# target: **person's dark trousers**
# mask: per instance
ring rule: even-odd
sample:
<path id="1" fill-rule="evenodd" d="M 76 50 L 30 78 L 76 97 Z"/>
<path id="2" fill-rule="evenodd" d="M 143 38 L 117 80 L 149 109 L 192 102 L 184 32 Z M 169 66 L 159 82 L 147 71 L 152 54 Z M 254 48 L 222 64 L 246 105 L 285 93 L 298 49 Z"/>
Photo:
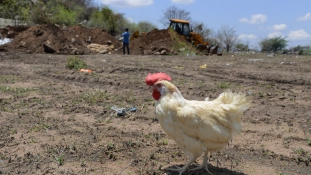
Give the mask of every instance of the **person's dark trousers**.
<path id="1" fill-rule="evenodd" d="M 125 54 L 125 47 L 127 49 L 127 53 L 130 54 L 129 47 L 129 43 L 123 43 L 123 54 Z"/>

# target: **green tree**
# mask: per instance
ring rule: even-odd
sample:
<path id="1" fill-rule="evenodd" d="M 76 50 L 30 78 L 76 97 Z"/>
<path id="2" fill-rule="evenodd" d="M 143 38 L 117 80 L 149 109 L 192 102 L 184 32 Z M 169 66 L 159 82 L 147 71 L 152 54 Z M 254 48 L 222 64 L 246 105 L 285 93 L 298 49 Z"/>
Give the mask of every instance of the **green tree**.
<path id="1" fill-rule="evenodd" d="M 20 0 L 3 0 L 3 1 L 0 5 L 0 14 L 2 18 L 6 18 L 10 19 L 14 21 L 14 25 L 19 25 L 20 21 L 21 23 L 25 22 L 28 23 L 31 15 L 31 8 L 33 5 L 32 1 L 28 0 L 18 1 Z"/>
<path id="2" fill-rule="evenodd" d="M 266 38 L 262 39 L 259 43 L 260 48 L 261 46 L 261 51 L 269 52 L 271 51 L 275 52 L 283 50 L 287 46 L 288 40 L 287 42 L 286 37 L 277 36 L 277 37 L 270 38 Z"/>
<path id="3" fill-rule="evenodd" d="M 118 25 L 117 31 L 117 35 L 123 33 L 125 30 L 125 28 L 128 28 L 130 33 L 131 33 L 131 34 L 137 30 L 139 31 L 138 25 L 134 22 L 131 21 L 124 17 L 124 14 L 120 14 L 119 16 L 118 14 L 117 27 Z"/>
<path id="4" fill-rule="evenodd" d="M 300 45 L 293 47 L 290 49 L 295 52 L 297 52 L 301 50 L 302 50 L 302 46 Z"/>
<path id="5" fill-rule="evenodd" d="M 58 0 L 25 0 L 21 1 L 17 0 L 3 0 L 3 3 L 0 3 L 0 15 L 5 18 L 16 19 L 16 17 L 21 21 L 26 22 L 30 24 L 42 24 L 53 23 L 69 25 L 74 25 L 82 22 L 89 19 L 95 7 L 92 4 L 92 0 L 74 0 L 70 1 Z"/>
<path id="6" fill-rule="evenodd" d="M 158 27 L 155 26 L 155 25 L 149 22 L 145 21 L 142 21 L 137 24 L 138 30 L 138 31 L 143 32 L 149 32 Z"/>
<path id="7" fill-rule="evenodd" d="M 30 19 L 31 24 L 44 24 L 48 22 L 49 15 L 48 14 L 46 9 L 46 5 L 43 1 L 39 1 L 32 7 L 32 11 Z"/>
<path id="8" fill-rule="evenodd" d="M 101 12 L 100 10 L 101 16 L 106 24 L 106 28 L 108 32 L 109 33 L 113 35 L 115 35 L 117 31 L 117 17 L 115 13 L 111 9 L 106 6 L 107 7 L 102 8 Z"/>
<path id="9" fill-rule="evenodd" d="M 74 12 L 75 14 L 76 21 L 77 23 L 86 19 L 87 19 L 87 15 L 88 4 L 92 3 L 88 0 L 84 1 L 85 0 L 72 0 L 70 1 L 64 1 L 63 3 L 65 8 L 72 13 Z"/>
<path id="10" fill-rule="evenodd" d="M 249 49 L 249 45 L 247 44 L 241 43 L 237 43 L 235 46 L 236 49 L 240 51 L 248 51 Z"/>
<path id="11" fill-rule="evenodd" d="M 124 24 L 124 23 L 128 23 L 126 19 L 125 21 L 124 15 L 120 13 L 117 13 L 112 10 L 107 6 L 97 10 L 94 10 L 88 23 L 88 26 L 91 27 L 97 27 L 105 29 L 109 33 L 113 35 L 115 35 L 119 33 L 126 28 Z"/>
<path id="12" fill-rule="evenodd" d="M 298 45 L 299 46 L 292 47 L 289 49 L 290 51 L 298 53 L 300 55 L 311 54 L 311 44 L 309 47 L 308 45 L 304 46 Z"/>
<path id="13" fill-rule="evenodd" d="M 260 47 L 262 52 L 267 51 L 272 51 L 272 44 L 270 39 L 268 38 L 263 38 L 265 39 L 260 40 L 258 44 L 259 44 L 259 48 Z"/>
<path id="14" fill-rule="evenodd" d="M 51 9 L 52 16 L 51 14 L 50 18 L 50 22 L 55 23 L 67 25 L 71 26 L 76 24 L 77 22 L 78 16 L 78 12 L 73 10 L 71 10 L 67 8 L 62 4 L 58 4 L 52 8 Z"/>
<path id="15" fill-rule="evenodd" d="M 77 11 L 79 15 L 79 20 L 83 20 L 87 19 L 88 20 L 90 16 L 92 11 L 95 7 L 93 3 L 93 0 L 71 0 L 69 1 L 64 1 L 67 7 L 74 11 Z"/>

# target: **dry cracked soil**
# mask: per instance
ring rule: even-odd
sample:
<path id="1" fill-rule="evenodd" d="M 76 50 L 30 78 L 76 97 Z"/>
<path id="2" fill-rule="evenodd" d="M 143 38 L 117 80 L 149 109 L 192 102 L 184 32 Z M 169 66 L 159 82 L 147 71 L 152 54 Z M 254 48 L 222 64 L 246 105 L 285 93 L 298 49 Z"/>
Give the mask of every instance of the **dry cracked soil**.
<path id="1" fill-rule="evenodd" d="M 158 175 L 162 174 L 173 175 L 178 173 L 162 169 L 166 166 L 182 166 L 189 159 L 163 131 L 155 117 L 154 110 L 155 102 L 151 96 L 152 90 L 145 85 L 144 79 L 148 73 L 165 72 L 173 78 L 173 82 L 179 89 L 186 99 L 204 100 L 207 96 L 212 100 L 227 89 L 244 92 L 253 97 L 252 106 L 242 118 L 243 129 L 241 134 L 234 137 L 225 150 L 211 154 L 209 170 L 215 175 L 311 175 L 311 113 L 310 109 L 311 81 L 311 56 L 276 55 L 273 59 L 261 54 L 256 54 L 213 56 L 177 56 L 103 55 L 98 54 L 74 56 L 84 60 L 92 71 L 92 74 L 66 69 L 66 62 L 70 55 L 37 54 L 25 54 L 17 52 L 0 52 L 0 174 L 34 174 L 56 175 L 60 174 L 73 175 L 126 175 L 147 174 Z M 137 111 L 129 111 L 123 116 L 117 116 L 112 107 L 130 109 L 135 107 Z M 184 173 L 188 175 L 208 175 L 204 170 Z M 202 156 L 192 166 L 202 163 Z M 199 68 L 205 64 L 207 68 Z"/>

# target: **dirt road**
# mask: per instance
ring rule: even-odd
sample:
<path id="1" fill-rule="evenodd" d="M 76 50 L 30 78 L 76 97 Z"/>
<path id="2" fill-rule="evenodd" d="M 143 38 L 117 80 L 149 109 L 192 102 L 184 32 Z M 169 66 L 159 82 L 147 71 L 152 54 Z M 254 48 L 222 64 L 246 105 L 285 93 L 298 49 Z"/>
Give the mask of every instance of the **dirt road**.
<path id="1" fill-rule="evenodd" d="M 286 175 L 311 175 L 311 114 L 310 110 L 311 80 L 311 57 L 280 55 L 270 59 L 263 55 L 226 55 L 222 57 L 212 56 L 195 57 L 177 56 L 151 56 L 91 55 L 77 56 L 84 60 L 93 73 L 89 74 L 67 69 L 66 64 L 67 59 L 72 56 L 41 54 L 24 54 L 0 52 L 0 174 L 88 174 L 115 175 L 136 174 L 177 174 L 160 168 L 169 165 L 184 165 L 188 158 L 162 130 L 154 115 L 154 101 L 151 95 L 152 91 L 144 84 L 144 79 L 148 73 L 165 72 L 173 78 L 173 82 L 187 99 L 204 100 L 206 96 L 212 100 L 225 90 L 241 91 L 253 97 L 253 104 L 242 119 L 244 128 L 240 136 L 235 136 L 226 150 L 210 155 L 210 170 L 213 174 Z M 124 108 L 137 107 L 137 112 L 129 112 L 124 116 L 117 116 L 111 108 L 113 106 Z M 185 173 L 191 175 L 208 174 L 204 170 Z M 202 157 L 195 163 L 201 163 Z M 207 68 L 199 68 L 205 64 Z"/>

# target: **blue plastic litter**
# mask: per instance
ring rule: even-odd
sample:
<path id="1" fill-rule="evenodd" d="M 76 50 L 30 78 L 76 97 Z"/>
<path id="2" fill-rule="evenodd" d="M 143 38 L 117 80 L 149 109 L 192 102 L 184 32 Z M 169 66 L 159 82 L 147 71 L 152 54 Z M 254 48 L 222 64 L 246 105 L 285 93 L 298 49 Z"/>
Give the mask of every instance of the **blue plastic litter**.
<path id="1" fill-rule="evenodd" d="M 136 112 L 137 110 L 138 109 L 134 106 L 133 106 L 129 108 L 119 108 L 115 106 L 112 106 L 111 109 L 115 111 L 118 117 L 119 116 L 125 116 L 127 112 Z M 110 114 L 113 115 L 113 113 Z"/>
<path id="2" fill-rule="evenodd" d="M 125 109 L 127 110 L 126 111 L 132 112 L 136 112 L 137 110 L 138 109 L 134 106 L 130 108 Z"/>

